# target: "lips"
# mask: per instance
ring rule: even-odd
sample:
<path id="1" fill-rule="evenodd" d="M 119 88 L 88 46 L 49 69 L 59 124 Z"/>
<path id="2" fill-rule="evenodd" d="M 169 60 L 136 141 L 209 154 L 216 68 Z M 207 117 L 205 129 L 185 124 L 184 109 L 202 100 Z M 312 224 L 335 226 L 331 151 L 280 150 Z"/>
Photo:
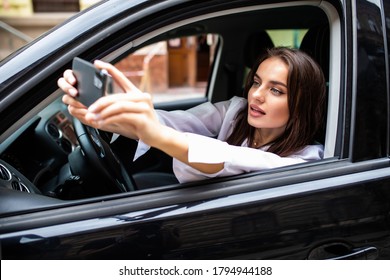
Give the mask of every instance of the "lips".
<path id="1" fill-rule="evenodd" d="M 251 105 L 250 106 L 250 112 L 252 116 L 257 117 L 262 116 L 267 114 L 258 106 L 253 104 Z"/>

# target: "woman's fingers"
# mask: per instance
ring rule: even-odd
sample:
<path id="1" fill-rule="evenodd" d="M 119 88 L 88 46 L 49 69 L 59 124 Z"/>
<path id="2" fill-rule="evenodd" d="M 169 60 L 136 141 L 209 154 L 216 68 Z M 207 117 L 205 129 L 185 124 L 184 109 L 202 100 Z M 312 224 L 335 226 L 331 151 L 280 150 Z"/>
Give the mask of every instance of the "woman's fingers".
<path id="1" fill-rule="evenodd" d="M 112 64 L 108 63 L 98 60 L 97 59 L 94 63 L 95 66 L 100 69 L 105 69 L 112 77 L 115 81 L 125 92 L 132 93 L 141 93 L 141 91 L 125 76 L 123 72 L 122 72 L 114 66 Z"/>
<path id="2" fill-rule="evenodd" d="M 85 118 L 89 121 L 104 121 L 109 119 L 115 116 L 130 114 L 139 115 L 139 117 L 145 120 L 145 122 L 150 121 L 154 121 L 154 114 L 151 113 L 152 111 L 148 105 L 142 102 L 125 102 L 121 103 L 114 103 L 106 107 L 101 111 L 97 113 L 93 113 L 88 111 Z"/>
<path id="3" fill-rule="evenodd" d="M 143 109 L 143 111 L 148 111 L 146 110 L 152 111 L 154 110 L 151 95 L 146 93 L 142 93 L 140 94 L 134 94 L 136 95 L 128 94 L 113 94 L 103 97 L 99 99 L 88 108 L 89 113 L 101 114 L 109 107 L 113 105 L 118 109 L 123 108 L 123 109 L 128 108 L 131 112 L 130 106 L 136 105 Z"/>
<path id="4" fill-rule="evenodd" d="M 89 107 L 85 117 L 86 122 L 92 123 L 94 127 L 105 130 L 118 133 L 132 138 L 136 137 L 142 139 L 149 139 L 154 126 L 159 123 L 154 111 L 153 105 L 149 94 L 113 94 L 101 98 Z"/>
<path id="5" fill-rule="evenodd" d="M 66 93 L 74 97 L 76 97 L 78 93 L 77 89 L 75 87 L 77 81 L 73 74 L 72 70 L 69 70 L 69 69 L 64 72 L 63 77 L 59 78 L 57 82 L 58 86 Z"/>
<path id="6" fill-rule="evenodd" d="M 70 114 L 78 119 L 82 122 L 86 124 L 89 124 L 85 117 L 88 112 L 88 110 L 86 106 L 85 106 L 74 98 L 69 95 L 66 94 L 62 96 L 62 100 L 64 104 L 68 105 L 68 110 Z"/>
<path id="7" fill-rule="evenodd" d="M 68 69 L 64 71 L 64 75 L 63 76 L 65 79 L 69 84 L 74 86 L 75 85 L 77 81 L 74 75 L 72 70 Z"/>
<path id="8" fill-rule="evenodd" d="M 156 131 L 155 127 L 159 125 L 158 121 L 152 121 L 150 118 L 143 114 L 135 113 L 125 111 L 127 112 L 120 112 L 117 114 L 110 115 L 109 117 L 103 118 L 91 119 L 87 118 L 86 121 L 91 124 L 91 126 L 107 131 L 113 132 L 134 139 L 142 139 L 146 143 L 152 144 L 151 138 L 152 140 Z"/>
<path id="9" fill-rule="evenodd" d="M 73 97 L 69 95 L 66 95 L 66 94 L 62 96 L 62 100 L 65 104 L 80 108 L 82 108 L 86 109 L 86 106 L 84 105 L 83 104 Z"/>

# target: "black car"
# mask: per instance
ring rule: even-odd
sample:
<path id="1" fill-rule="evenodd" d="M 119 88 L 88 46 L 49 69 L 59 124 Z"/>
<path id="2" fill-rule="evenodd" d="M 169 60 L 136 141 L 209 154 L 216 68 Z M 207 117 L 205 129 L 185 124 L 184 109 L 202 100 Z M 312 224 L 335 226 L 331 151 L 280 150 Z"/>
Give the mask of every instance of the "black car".
<path id="1" fill-rule="evenodd" d="M 390 1 L 338 0 L 289 1 L 267 0 L 180 0 L 132 1 L 113 0 L 103 1 L 77 15 L 16 52 L 0 63 L 0 241 L 1 259 L 390 259 L 390 220 L 389 91 Z M 61 99 L 63 92 L 57 88 L 57 80 L 77 56 L 89 61 L 100 59 L 115 64 L 146 91 L 155 91 L 155 107 L 167 110 L 187 109 L 208 100 L 217 102 L 241 95 L 247 69 L 261 50 L 278 45 L 285 45 L 302 49 L 314 57 L 323 68 L 327 81 L 326 119 L 317 141 L 325 145 L 325 158 L 319 161 L 233 176 L 179 184 L 172 173 L 172 159 L 154 148 L 133 163 L 135 141 L 91 129 L 72 119 Z M 149 62 L 150 67 L 135 71 L 126 63 Z"/>

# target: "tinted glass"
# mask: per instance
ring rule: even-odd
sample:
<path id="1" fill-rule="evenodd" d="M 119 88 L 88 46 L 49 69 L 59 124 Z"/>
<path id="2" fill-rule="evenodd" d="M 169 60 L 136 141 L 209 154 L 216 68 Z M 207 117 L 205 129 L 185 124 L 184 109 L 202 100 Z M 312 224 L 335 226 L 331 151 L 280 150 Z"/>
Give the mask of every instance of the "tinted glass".
<path id="1" fill-rule="evenodd" d="M 355 120 L 355 147 L 353 156 L 355 160 L 363 160 L 386 156 L 387 152 L 387 94 L 385 57 L 383 25 L 381 14 L 381 7 L 372 1 L 359 0 L 357 3 L 357 41 L 358 39 L 357 52 L 358 65 L 357 74 L 357 96 Z"/>

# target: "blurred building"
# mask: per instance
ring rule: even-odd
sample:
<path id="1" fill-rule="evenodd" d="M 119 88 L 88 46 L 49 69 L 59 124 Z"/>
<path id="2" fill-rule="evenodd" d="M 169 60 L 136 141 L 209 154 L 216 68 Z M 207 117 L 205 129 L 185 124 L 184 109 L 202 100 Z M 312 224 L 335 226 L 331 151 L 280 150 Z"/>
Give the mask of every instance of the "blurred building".
<path id="1" fill-rule="evenodd" d="M 185 93 L 183 97 L 188 97 L 205 93 L 205 83 L 208 77 L 209 68 L 213 58 L 213 49 L 216 44 L 216 36 L 204 34 L 200 36 L 185 37 L 159 43 L 143 48 L 119 61 L 116 65 L 130 79 L 143 90 L 157 95 L 164 100 L 173 89 L 179 89 L 180 93 Z M 30 41 L 51 29 L 79 11 L 84 9 L 101 0 L 0 0 L 0 60 L 4 58 Z"/>
<path id="2" fill-rule="evenodd" d="M 101 0 L 0 0 L 0 60 L 4 58 L 9 54 L 16 50 L 35 38 L 62 22 L 75 13 Z"/>

